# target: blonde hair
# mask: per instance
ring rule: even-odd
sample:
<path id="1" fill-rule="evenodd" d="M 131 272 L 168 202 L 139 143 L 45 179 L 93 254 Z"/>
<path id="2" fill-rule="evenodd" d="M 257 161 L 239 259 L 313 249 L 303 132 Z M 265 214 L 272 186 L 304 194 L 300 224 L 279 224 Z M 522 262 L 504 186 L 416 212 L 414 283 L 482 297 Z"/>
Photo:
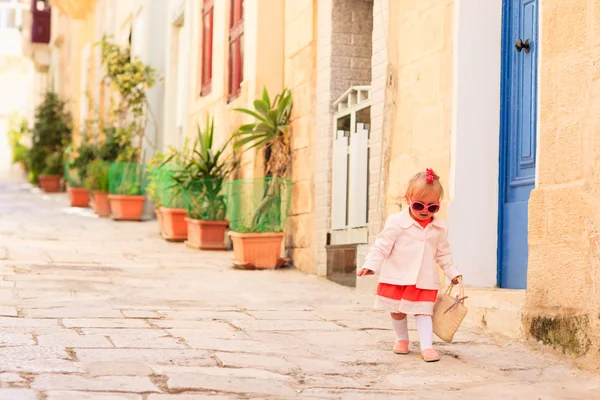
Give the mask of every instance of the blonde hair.
<path id="1" fill-rule="evenodd" d="M 409 181 L 405 196 L 407 197 L 418 197 L 431 194 L 429 193 L 437 193 L 440 199 L 442 199 L 444 195 L 444 191 L 438 175 L 430 169 L 430 174 L 426 171 L 415 174 Z M 432 176 L 433 180 L 429 182 Z"/>

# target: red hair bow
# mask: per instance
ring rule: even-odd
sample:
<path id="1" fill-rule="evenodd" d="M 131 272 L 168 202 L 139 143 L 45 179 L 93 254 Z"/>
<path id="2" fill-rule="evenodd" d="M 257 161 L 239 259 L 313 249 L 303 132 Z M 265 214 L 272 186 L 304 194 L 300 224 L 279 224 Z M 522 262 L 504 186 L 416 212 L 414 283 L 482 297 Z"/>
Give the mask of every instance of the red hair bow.
<path id="1" fill-rule="evenodd" d="M 434 179 L 435 181 L 435 176 L 434 172 L 431 168 L 427 168 L 426 171 L 427 176 L 426 178 L 426 182 L 429 184 L 433 183 Z"/>

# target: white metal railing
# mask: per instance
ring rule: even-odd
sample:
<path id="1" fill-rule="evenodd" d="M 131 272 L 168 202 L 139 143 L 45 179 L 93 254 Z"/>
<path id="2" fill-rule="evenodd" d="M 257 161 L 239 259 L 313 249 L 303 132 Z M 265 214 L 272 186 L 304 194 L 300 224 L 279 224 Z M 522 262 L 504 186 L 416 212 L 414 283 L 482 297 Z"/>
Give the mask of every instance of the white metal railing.
<path id="1" fill-rule="evenodd" d="M 30 9 L 30 5 L 28 4 L 18 2 L 15 0 L 10 0 L 10 2 L 4 1 L 0 1 L 0 30 L 5 29 L 18 29 L 22 27 L 23 21 L 23 13 Z"/>

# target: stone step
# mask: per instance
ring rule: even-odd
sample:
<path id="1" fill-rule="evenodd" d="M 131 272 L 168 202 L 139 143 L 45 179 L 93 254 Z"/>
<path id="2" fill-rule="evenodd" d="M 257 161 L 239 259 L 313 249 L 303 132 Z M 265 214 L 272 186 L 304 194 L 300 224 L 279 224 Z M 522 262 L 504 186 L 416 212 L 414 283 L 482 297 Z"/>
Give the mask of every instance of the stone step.
<path id="1" fill-rule="evenodd" d="M 465 287 L 465 294 L 468 298 L 466 304 L 468 311 L 464 323 L 470 326 L 480 328 L 492 334 L 497 334 L 514 339 L 520 339 L 524 338 L 521 319 L 526 296 L 526 290 L 520 290 L 476 288 Z"/>

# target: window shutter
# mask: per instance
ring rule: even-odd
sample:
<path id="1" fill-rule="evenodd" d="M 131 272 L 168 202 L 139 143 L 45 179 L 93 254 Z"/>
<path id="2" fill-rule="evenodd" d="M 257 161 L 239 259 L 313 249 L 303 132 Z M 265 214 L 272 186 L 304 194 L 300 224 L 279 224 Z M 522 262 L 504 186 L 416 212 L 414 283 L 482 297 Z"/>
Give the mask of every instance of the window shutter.
<path id="1" fill-rule="evenodd" d="M 367 225 L 367 203 L 368 165 L 368 130 L 362 122 L 357 124 L 356 132 L 352 134 L 350 149 L 350 186 L 349 197 L 351 201 L 349 205 L 349 226 L 352 228 L 363 227 Z"/>
<path id="2" fill-rule="evenodd" d="M 348 162 L 348 137 L 344 136 L 344 131 L 340 129 L 337 133 L 333 148 L 332 195 L 332 229 L 346 229 L 347 194 Z"/>

